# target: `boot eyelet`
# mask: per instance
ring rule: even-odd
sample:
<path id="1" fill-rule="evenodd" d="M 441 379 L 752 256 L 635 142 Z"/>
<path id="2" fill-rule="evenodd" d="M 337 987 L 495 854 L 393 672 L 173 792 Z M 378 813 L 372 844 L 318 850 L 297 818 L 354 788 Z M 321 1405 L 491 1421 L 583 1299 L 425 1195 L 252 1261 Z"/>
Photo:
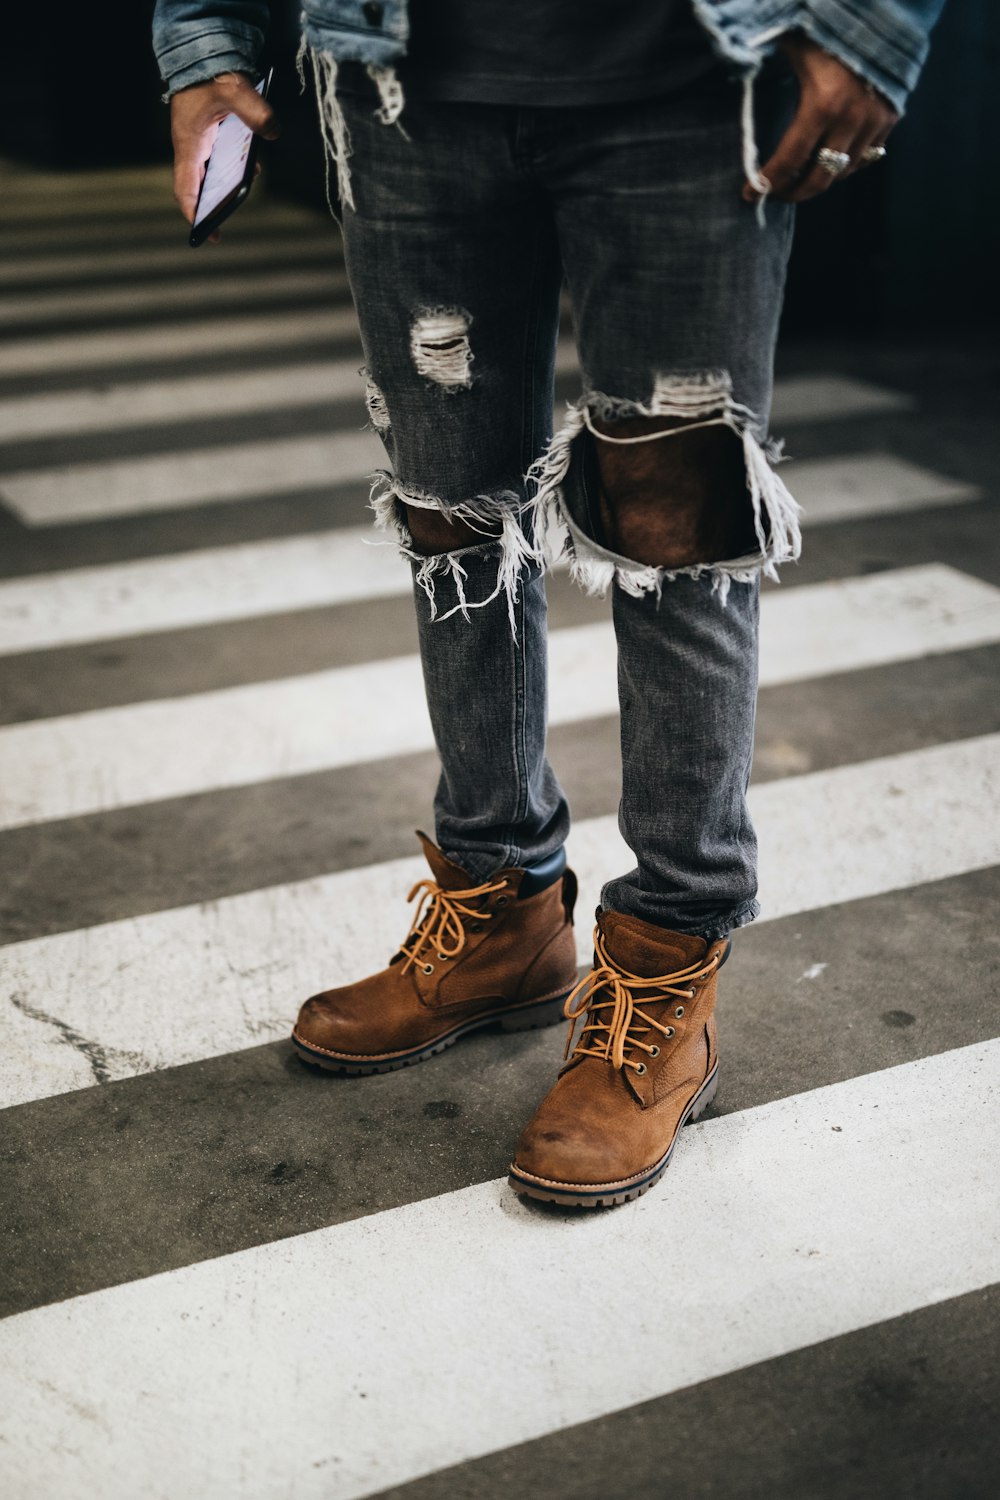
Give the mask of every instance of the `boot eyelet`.
<path id="1" fill-rule="evenodd" d="M 482 932 L 482 923 L 477 922 L 470 925 L 470 931 L 474 933 Z"/>
<path id="2" fill-rule="evenodd" d="M 643 1076 L 647 1071 L 646 1065 L 641 1063 L 636 1066 L 636 1070 L 637 1076 Z"/>
<path id="3" fill-rule="evenodd" d="M 433 974 L 434 970 L 434 965 L 431 963 L 427 963 L 422 966 L 423 972 L 427 975 Z"/>
<path id="4" fill-rule="evenodd" d="M 651 1058 L 657 1058 L 660 1054 L 660 1048 L 655 1045 L 650 1048 L 649 1054 Z"/>
<path id="5" fill-rule="evenodd" d="M 675 1033 L 675 1029 L 672 1027 L 668 1027 L 665 1034 L 668 1038 L 673 1036 Z"/>
<path id="6" fill-rule="evenodd" d="M 508 896 L 502 894 L 497 897 L 496 902 L 496 906 L 505 906 L 508 902 Z"/>
<path id="7" fill-rule="evenodd" d="M 439 961 L 445 962 L 449 960 L 452 955 L 447 954 L 442 952 L 438 952 L 437 957 Z"/>
<path id="8" fill-rule="evenodd" d="M 675 1016 L 679 1018 L 683 1017 L 684 1013 L 685 1013 L 683 1005 L 678 1005 L 675 1010 Z"/>

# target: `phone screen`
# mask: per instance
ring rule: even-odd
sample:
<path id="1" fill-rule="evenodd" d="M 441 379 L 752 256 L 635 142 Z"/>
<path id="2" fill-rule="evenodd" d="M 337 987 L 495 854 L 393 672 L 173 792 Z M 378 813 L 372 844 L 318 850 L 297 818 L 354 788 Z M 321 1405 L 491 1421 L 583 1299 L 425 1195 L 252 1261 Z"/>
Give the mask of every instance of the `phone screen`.
<path id="1" fill-rule="evenodd" d="M 198 202 L 195 228 L 210 216 L 241 185 L 254 132 L 234 114 L 229 114 L 220 122 L 207 165 Z M 258 93 L 264 93 L 266 79 L 257 84 Z"/>

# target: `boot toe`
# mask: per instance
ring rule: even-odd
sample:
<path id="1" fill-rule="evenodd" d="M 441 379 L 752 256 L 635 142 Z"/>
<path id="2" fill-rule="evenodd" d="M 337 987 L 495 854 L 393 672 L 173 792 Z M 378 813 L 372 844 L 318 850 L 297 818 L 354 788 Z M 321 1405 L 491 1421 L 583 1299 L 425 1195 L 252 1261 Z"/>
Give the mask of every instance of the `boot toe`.
<path id="1" fill-rule="evenodd" d="M 608 1143 L 576 1121 L 534 1121 L 525 1131 L 515 1153 L 513 1165 L 515 1171 L 543 1182 L 568 1186 L 584 1186 L 616 1181 L 621 1174 L 622 1163 Z"/>
<path id="2" fill-rule="evenodd" d="M 300 1008 L 294 1029 L 294 1035 L 308 1046 L 314 1047 L 320 1050 L 347 1054 L 358 1050 L 355 1045 L 355 1028 L 350 1017 L 338 1003 L 336 990 L 311 996 Z"/>

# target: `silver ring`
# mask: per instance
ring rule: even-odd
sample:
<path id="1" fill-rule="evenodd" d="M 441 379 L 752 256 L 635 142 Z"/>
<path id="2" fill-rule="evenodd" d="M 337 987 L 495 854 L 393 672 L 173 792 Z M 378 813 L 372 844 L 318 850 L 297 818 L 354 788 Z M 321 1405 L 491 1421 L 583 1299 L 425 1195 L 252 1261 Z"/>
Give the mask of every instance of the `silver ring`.
<path id="1" fill-rule="evenodd" d="M 816 163 L 832 176 L 837 176 L 848 168 L 851 163 L 850 154 L 827 147 L 821 147 L 816 154 Z"/>
<path id="2" fill-rule="evenodd" d="M 887 155 L 887 150 L 885 146 L 879 145 L 866 148 L 861 154 L 861 159 L 866 162 L 871 163 L 882 160 Z"/>

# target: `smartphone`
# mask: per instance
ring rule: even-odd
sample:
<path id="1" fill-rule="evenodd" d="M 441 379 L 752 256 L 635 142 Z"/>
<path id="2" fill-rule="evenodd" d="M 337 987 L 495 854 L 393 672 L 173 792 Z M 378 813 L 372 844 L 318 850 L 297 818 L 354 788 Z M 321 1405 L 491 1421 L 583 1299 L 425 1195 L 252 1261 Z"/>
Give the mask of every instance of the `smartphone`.
<path id="1" fill-rule="evenodd" d="M 234 114 L 229 114 L 221 121 L 206 165 L 189 239 L 190 246 L 198 247 L 224 222 L 247 197 L 253 180 L 257 154 L 258 137 Z M 267 98 L 271 80 L 271 71 L 255 86 L 262 97 Z"/>

